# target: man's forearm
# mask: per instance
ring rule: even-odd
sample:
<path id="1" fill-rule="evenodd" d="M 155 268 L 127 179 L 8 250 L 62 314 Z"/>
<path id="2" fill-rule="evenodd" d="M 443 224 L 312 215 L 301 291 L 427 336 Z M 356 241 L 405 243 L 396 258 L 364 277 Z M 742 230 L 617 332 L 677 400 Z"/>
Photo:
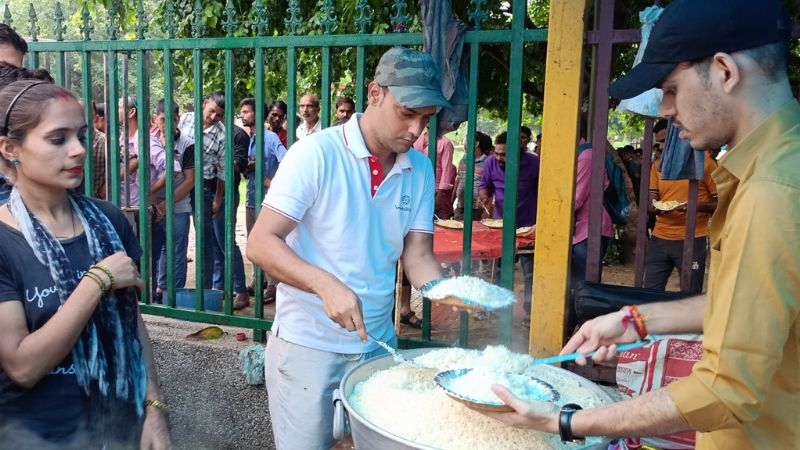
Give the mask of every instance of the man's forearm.
<path id="1" fill-rule="evenodd" d="M 669 301 L 638 305 L 638 309 L 645 321 L 645 325 L 649 333 L 656 334 L 697 333 L 703 333 L 703 314 L 707 296 L 701 295 L 681 300 Z"/>
<path id="2" fill-rule="evenodd" d="M 184 180 L 175 188 L 174 203 L 182 199 L 188 195 L 194 188 L 194 178 L 193 169 L 184 170 Z"/>
<path id="3" fill-rule="evenodd" d="M 480 189 L 479 187 L 478 194 L 478 200 L 483 207 L 485 208 L 487 202 L 489 198 L 489 193 L 487 189 Z"/>
<path id="4" fill-rule="evenodd" d="M 153 183 L 150 189 L 151 194 L 155 194 L 166 186 L 166 173 L 164 173 L 157 179 L 155 183 Z"/>
<path id="5" fill-rule="evenodd" d="M 225 182 L 217 177 L 215 200 L 221 203 L 224 195 L 225 186 Z"/>
<path id="6" fill-rule="evenodd" d="M 442 278 L 442 272 L 439 264 L 432 255 L 427 256 L 412 258 L 403 257 L 403 266 L 404 272 L 410 283 L 417 288 L 430 281 L 437 279 Z"/>
<path id="7" fill-rule="evenodd" d="M 154 360 L 150 339 L 145 325 L 140 314 L 139 313 L 138 324 L 138 334 L 142 347 L 142 357 L 145 363 L 147 375 L 146 398 L 152 400 L 163 400 L 160 394 L 160 390 L 158 384 L 157 371 Z"/>
<path id="8" fill-rule="evenodd" d="M 679 410 L 666 389 L 662 388 L 632 399 L 586 410 L 577 411 L 572 418 L 571 427 L 574 436 L 638 437 L 647 436 L 657 436 L 691 430 L 681 417 Z M 548 430 L 555 433 L 559 430 Z"/>
<path id="9" fill-rule="evenodd" d="M 698 204 L 697 211 L 711 214 L 716 210 L 717 206 L 717 201 L 715 200 L 710 201 L 712 202 Z"/>
<path id="10" fill-rule="evenodd" d="M 648 199 L 647 208 L 648 213 L 653 215 L 658 214 L 658 212 L 655 208 L 653 202 L 658 201 L 660 197 L 659 198 L 659 193 L 656 191 L 650 191 Z"/>

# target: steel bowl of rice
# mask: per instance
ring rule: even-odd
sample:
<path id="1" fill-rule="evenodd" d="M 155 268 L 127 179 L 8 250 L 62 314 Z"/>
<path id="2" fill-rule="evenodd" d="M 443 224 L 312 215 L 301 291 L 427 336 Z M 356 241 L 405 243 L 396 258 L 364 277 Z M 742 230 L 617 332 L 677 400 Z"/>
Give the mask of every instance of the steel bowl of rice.
<path id="1" fill-rule="evenodd" d="M 534 377 L 552 386 L 558 391 L 557 404 L 577 403 L 586 408 L 613 402 L 611 396 L 593 383 L 573 373 L 556 367 L 532 364 L 529 355 L 514 353 L 501 346 L 490 346 L 483 350 L 453 348 L 441 349 L 419 349 L 404 351 L 404 356 L 427 369 L 399 363 L 388 355 L 372 359 L 357 366 L 346 374 L 334 396 L 336 414 L 334 435 L 340 438 L 351 432 L 356 449 L 527 449 L 606 449 L 611 438 L 589 437 L 583 445 L 562 444 L 558 436 L 531 430 L 510 427 L 486 416 L 452 399 L 434 380 L 436 374 L 447 370 L 488 368 Z"/>

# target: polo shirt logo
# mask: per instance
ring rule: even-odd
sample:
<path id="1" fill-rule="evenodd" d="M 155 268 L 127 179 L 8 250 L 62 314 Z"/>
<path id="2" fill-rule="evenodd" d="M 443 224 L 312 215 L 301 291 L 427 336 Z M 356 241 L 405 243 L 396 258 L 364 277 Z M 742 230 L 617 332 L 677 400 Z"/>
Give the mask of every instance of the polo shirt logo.
<path id="1" fill-rule="evenodd" d="M 403 195 L 401 198 L 400 204 L 399 205 L 395 205 L 395 208 L 399 210 L 409 212 L 411 211 L 410 204 L 410 196 L 408 195 Z"/>

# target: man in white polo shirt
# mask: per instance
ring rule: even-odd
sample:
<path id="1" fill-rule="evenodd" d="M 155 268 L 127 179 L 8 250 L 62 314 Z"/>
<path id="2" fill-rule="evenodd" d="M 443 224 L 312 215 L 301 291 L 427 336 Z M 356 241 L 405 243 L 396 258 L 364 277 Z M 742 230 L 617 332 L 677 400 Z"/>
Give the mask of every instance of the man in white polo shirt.
<path id="1" fill-rule="evenodd" d="M 267 343 L 265 373 L 275 442 L 279 449 L 329 449 L 334 443 L 332 393 L 347 370 L 366 359 L 384 352 L 366 335 L 391 343 L 397 343 L 391 321 L 397 260 L 402 259 L 408 278 L 415 287 L 442 276 L 432 251 L 433 234 L 434 176 L 430 162 L 420 153 L 409 151 L 431 116 L 448 103 L 441 93 L 438 69 L 429 55 L 397 46 L 383 54 L 367 93 L 368 109 L 345 124 L 320 131 L 295 144 L 281 163 L 249 239 L 246 256 L 278 280 L 276 319 Z"/>

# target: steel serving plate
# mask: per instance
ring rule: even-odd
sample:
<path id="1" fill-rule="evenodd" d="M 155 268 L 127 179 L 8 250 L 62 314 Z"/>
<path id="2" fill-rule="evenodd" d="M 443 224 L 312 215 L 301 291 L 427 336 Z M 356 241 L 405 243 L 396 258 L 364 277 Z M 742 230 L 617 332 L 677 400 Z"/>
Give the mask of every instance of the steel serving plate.
<path id="1" fill-rule="evenodd" d="M 500 401 L 494 402 L 484 402 L 469 396 L 467 393 L 459 392 L 454 385 L 454 381 L 470 373 L 474 369 L 454 369 L 438 373 L 434 378 L 434 382 L 451 398 L 471 408 L 480 410 L 500 412 L 510 412 L 514 409 Z M 519 374 L 508 373 L 507 376 L 513 376 L 525 378 L 527 390 L 524 400 L 534 400 L 556 402 L 560 399 L 560 394 L 553 386 L 537 378 L 525 375 Z"/>
<path id="2" fill-rule="evenodd" d="M 429 299 L 434 303 L 440 305 L 447 305 L 462 309 L 473 311 L 494 311 L 511 306 L 516 302 L 516 295 L 510 290 L 499 286 L 495 286 L 506 296 L 506 304 L 502 306 L 489 306 L 474 299 L 452 295 L 439 298 L 428 297 L 431 289 L 448 278 L 441 278 L 430 281 L 421 286 L 418 290 L 423 297 Z"/>

